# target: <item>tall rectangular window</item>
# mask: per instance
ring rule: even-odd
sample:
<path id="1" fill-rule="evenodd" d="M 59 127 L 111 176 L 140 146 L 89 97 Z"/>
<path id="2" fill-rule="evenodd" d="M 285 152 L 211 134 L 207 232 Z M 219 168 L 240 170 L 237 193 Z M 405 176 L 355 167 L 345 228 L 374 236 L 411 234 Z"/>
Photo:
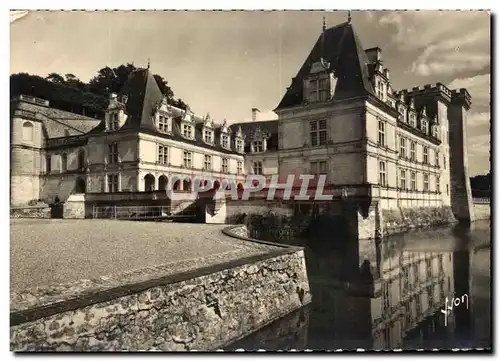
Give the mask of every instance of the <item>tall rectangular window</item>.
<path id="1" fill-rule="evenodd" d="M 226 158 L 222 158 L 222 172 L 225 173 L 229 173 L 229 160 Z"/>
<path id="2" fill-rule="evenodd" d="M 51 173 L 52 164 L 51 163 L 52 157 L 49 155 L 47 155 L 46 158 L 46 165 L 45 163 L 46 169 L 46 173 Z"/>
<path id="3" fill-rule="evenodd" d="M 237 174 L 242 174 L 243 172 L 243 162 L 241 161 L 237 161 Z"/>
<path id="4" fill-rule="evenodd" d="M 385 146 L 386 142 L 385 141 L 385 122 L 381 121 L 379 121 L 378 124 L 378 145 L 381 146 Z"/>
<path id="5" fill-rule="evenodd" d="M 410 159 L 413 161 L 417 160 L 416 159 L 416 142 L 412 141 L 411 140 L 410 147 Z"/>
<path id="6" fill-rule="evenodd" d="M 423 162 L 424 164 L 428 164 L 429 162 L 429 153 L 428 155 L 429 151 L 429 148 L 425 146 L 423 148 Z"/>
<path id="7" fill-rule="evenodd" d="M 406 138 L 402 137 L 400 137 L 400 157 L 402 158 L 406 158 Z"/>
<path id="8" fill-rule="evenodd" d="M 187 151 L 183 151 L 183 166 L 186 168 L 192 168 L 192 153 Z"/>
<path id="9" fill-rule="evenodd" d="M 445 155 L 443 158 L 443 168 L 446 169 L 447 167 L 447 160 Z"/>
<path id="10" fill-rule="evenodd" d="M 108 188 L 108 192 L 117 192 L 119 191 L 119 187 L 118 174 L 108 174 L 107 178 Z"/>
<path id="11" fill-rule="evenodd" d="M 243 141 L 241 139 L 237 139 L 236 142 L 236 150 L 239 152 L 243 152 Z"/>
<path id="12" fill-rule="evenodd" d="M 438 174 L 436 177 L 436 191 L 440 193 L 440 177 Z"/>
<path id="13" fill-rule="evenodd" d="M 166 146 L 160 145 L 158 147 L 158 163 L 164 165 L 168 164 L 168 149 Z"/>
<path id="14" fill-rule="evenodd" d="M 437 149 L 435 152 L 435 165 L 436 167 L 440 167 L 439 161 L 440 159 L 439 155 L 439 151 Z"/>
<path id="15" fill-rule="evenodd" d="M 229 135 L 223 134 L 222 137 L 222 147 L 228 149 L 229 147 Z"/>
<path id="16" fill-rule="evenodd" d="M 310 166 L 311 174 L 315 175 L 326 174 L 327 174 L 327 161 L 323 160 L 319 161 L 314 161 L 310 163 Z"/>
<path id="17" fill-rule="evenodd" d="M 261 161 L 257 161 L 253 163 L 253 173 L 256 175 L 262 175 L 263 173 L 263 166 Z"/>
<path id="18" fill-rule="evenodd" d="M 413 190 L 417 190 L 416 173 L 417 172 L 411 172 L 411 189 Z"/>
<path id="19" fill-rule="evenodd" d="M 386 170 L 386 164 L 384 161 L 380 161 L 379 164 L 379 183 L 381 186 L 385 186 L 387 185 Z"/>
<path id="20" fill-rule="evenodd" d="M 110 164 L 117 163 L 118 161 L 118 143 L 112 143 L 108 145 L 108 161 Z"/>
<path id="21" fill-rule="evenodd" d="M 204 139 L 206 143 L 213 143 L 213 134 L 212 130 L 206 129 L 204 131 Z"/>
<path id="22" fill-rule="evenodd" d="M 265 151 L 264 150 L 263 141 L 253 141 L 253 152 L 257 153 Z"/>
<path id="23" fill-rule="evenodd" d="M 423 177 L 423 188 L 425 192 L 428 192 L 429 190 L 429 176 L 428 174 L 424 174 Z"/>
<path id="24" fill-rule="evenodd" d="M 327 134 L 327 124 L 326 120 L 318 120 L 314 121 L 310 121 L 310 128 L 311 146 L 325 145 L 326 144 Z"/>
<path id="25" fill-rule="evenodd" d="M 401 189 L 405 189 L 407 188 L 406 181 L 406 170 L 402 169 L 400 171 L 400 187 Z"/>
<path id="26" fill-rule="evenodd" d="M 187 138 L 191 138 L 193 137 L 192 130 L 192 126 L 188 124 L 183 124 L 183 136 Z"/>
<path id="27" fill-rule="evenodd" d="M 168 118 L 164 115 L 159 115 L 158 127 L 161 132 L 167 132 L 169 131 L 168 126 Z"/>
<path id="28" fill-rule="evenodd" d="M 212 170 L 212 156 L 210 155 L 204 155 L 204 164 L 203 169 L 206 170 Z"/>

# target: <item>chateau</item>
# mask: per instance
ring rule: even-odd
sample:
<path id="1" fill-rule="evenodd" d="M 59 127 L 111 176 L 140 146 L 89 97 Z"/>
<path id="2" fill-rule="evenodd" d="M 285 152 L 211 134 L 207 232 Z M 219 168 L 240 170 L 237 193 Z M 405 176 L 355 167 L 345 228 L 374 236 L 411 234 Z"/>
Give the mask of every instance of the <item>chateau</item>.
<path id="1" fill-rule="evenodd" d="M 450 90 L 441 83 L 397 91 L 391 87 L 390 71 L 383 66 L 382 51 L 378 47 L 367 49 L 363 47 L 349 19 L 346 23 L 327 29 L 325 25 L 317 41 L 275 110 L 279 120 L 235 124 L 233 129 L 242 128 L 246 136 L 246 168 L 254 173 L 268 176 L 279 174 L 283 183 L 289 174 L 326 174 L 328 186 L 342 189 L 349 197 L 368 198 L 379 203 L 382 209 L 451 206 L 458 218 L 470 219 L 471 205 L 470 183 L 467 172 L 466 119 L 472 100 L 466 89 Z"/>
<path id="2" fill-rule="evenodd" d="M 11 108 L 11 205 L 17 205 L 40 199 L 51 203 L 57 198 L 63 201 L 72 193 L 88 193 L 163 190 L 170 183 L 178 191 L 191 189 L 193 177 L 211 176 L 219 180 L 232 179 L 242 184 L 247 174 L 279 175 L 282 180 L 289 174 L 327 174 L 327 187 L 342 190 L 348 197 L 369 199 L 384 209 L 451 206 L 457 218 L 470 220 L 472 211 L 466 149 L 466 119 L 472 100 L 466 89 L 452 90 L 440 83 L 398 91 L 392 88 L 389 68 L 384 68 L 381 48 L 364 49 L 350 20 L 330 29 L 325 27 L 275 110 L 279 120 L 257 121 L 228 125 L 225 121 L 218 125 L 208 114 L 200 118 L 188 109 L 184 111 L 168 104 L 149 69 L 141 69 L 133 73 L 120 93 L 111 95 L 104 119 L 100 120 L 51 108 L 48 101 L 25 96 L 12 100 Z"/>

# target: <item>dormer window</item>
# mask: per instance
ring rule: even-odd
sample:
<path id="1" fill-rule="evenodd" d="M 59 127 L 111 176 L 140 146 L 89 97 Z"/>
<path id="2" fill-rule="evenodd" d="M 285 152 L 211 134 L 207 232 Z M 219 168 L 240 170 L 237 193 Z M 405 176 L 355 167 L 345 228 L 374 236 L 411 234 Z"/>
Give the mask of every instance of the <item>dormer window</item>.
<path id="1" fill-rule="evenodd" d="M 193 126 L 189 124 L 183 124 L 183 128 L 182 133 L 184 137 L 192 139 L 193 137 Z"/>
<path id="2" fill-rule="evenodd" d="M 108 130 L 111 131 L 115 131 L 119 129 L 119 118 L 118 113 L 114 112 L 109 114 L 109 119 Z"/>
<path id="3" fill-rule="evenodd" d="M 438 127 L 435 123 L 432 127 L 432 136 L 436 138 L 438 138 Z"/>
<path id="4" fill-rule="evenodd" d="M 428 134 L 428 124 L 427 120 L 423 119 L 421 119 L 421 131 L 426 134 Z"/>
<path id="5" fill-rule="evenodd" d="M 229 140 L 229 135 L 225 134 L 222 134 L 221 139 L 221 143 L 223 148 L 229 149 L 229 144 L 230 138 Z"/>
<path id="6" fill-rule="evenodd" d="M 399 119 L 404 122 L 406 120 L 405 117 L 405 110 L 404 106 L 400 105 L 398 108 L 399 114 L 400 114 Z"/>
<path id="7" fill-rule="evenodd" d="M 158 127 L 161 133 L 162 132 L 169 132 L 169 119 L 166 114 L 160 114 L 158 120 Z"/>
<path id="8" fill-rule="evenodd" d="M 410 112 L 409 119 L 410 125 L 414 127 L 416 126 L 416 121 L 415 114 L 411 113 Z"/>
<path id="9" fill-rule="evenodd" d="M 213 144 L 213 131 L 209 129 L 204 129 L 204 139 L 205 143 Z"/>
<path id="10" fill-rule="evenodd" d="M 243 140 L 241 139 L 237 139 L 236 142 L 236 148 L 237 152 L 238 152 L 242 153 L 243 151 Z"/>
<path id="11" fill-rule="evenodd" d="M 264 150 L 264 145 L 262 140 L 255 140 L 257 141 L 253 141 L 253 152 L 257 153 L 265 151 Z"/>

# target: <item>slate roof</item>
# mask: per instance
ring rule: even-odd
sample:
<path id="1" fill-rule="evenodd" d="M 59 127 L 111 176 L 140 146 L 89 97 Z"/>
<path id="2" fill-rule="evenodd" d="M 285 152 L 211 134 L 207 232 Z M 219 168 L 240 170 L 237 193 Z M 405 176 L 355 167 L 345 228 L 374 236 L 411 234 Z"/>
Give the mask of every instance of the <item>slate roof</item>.
<path id="1" fill-rule="evenodd" d="M 97 119 L 57 109 L 39 105 L 24 101 L 18 100 L 12 105 L 13 109 L 25 110 L 34 114 L 37 119 L 43 122 L 47 137 L 50 138 L 55 138 L 70 135 L 79 135 L 87 133 L 99 126 L 101 121 Z M 41 114 L 43 117 L 36 117 L 36 113 Z"/>
<path id="2" fill-rule="evenodd" d="M 319 37 L 310 53 L 295 78 L 293 78 L 291 86 L 287 90 L 277 109 L 299 105 L 303 102 L 303 79 L 309 74 L 312 64 L 321 60 L 321 58 L 330 63 L 330 67 L 334 72 L 337 79 L 337 83 L 334 95 L 333 100 L 340 100 L 358 96 L 371 95 L 376 96 L 370 80 L 370 76 L 368 66 L 370 62 L 360 41 L 352 26 L 349 22 L 346 22 L 325 30 Z"/>
<path id="3" fill-rule="evenodd" d="M 124 95 L 128 96 L 125 106 L 125 110 L 128 116 L 125 123 L 119 130 L 135 130 L 150 133 L 166 139 L 172 139 L 181 142 L 213 150 L 224 153 L 232 154 L 237 153 L 235 150 L 235 139 L 231 136 L 231 150 L 226 149 L 221 146 L 220 140 L 216 138 L 214 146 L 203 142 L 202 126 L 203 118 L 192 114 L 195 128 L 195 139 L 187 139 L 182 136 L 181 127 L 181 122 L 185 111 L 171 105 L 171 110 L 173 114 L 172 129 L 172 134 L 168 134 L 160 133 L 154 124 L 153 115 L 155 107 L 161 102 L 164 97 L 152 73 L 149 69 L 139 69 L 132 73 L 122 89 L 118 95 L 118 100 Z M 214 124 L 216 137 L 220 134 L 220 130 L 221 124 Z"/>
<path id="4" fill-rule="evenodd" d="M 269 133 L 270 137 L 267 142 L 267 150 L 278 150 L 278 120 L 269 120 L 267 121 L 257 121 L 237 123 L 232 124 L 230 127 L 233 133 L 237 131 L 240 126 L 243 134 L 245 135 L 245 152 L 250 152 L 250 144 L 257 129 L 260 129 L 261 131 Z"/>

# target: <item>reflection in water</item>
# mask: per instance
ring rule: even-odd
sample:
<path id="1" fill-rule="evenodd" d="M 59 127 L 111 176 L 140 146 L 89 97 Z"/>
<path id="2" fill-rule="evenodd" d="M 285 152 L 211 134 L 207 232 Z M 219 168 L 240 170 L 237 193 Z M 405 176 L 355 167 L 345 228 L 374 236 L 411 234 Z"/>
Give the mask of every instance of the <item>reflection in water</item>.
<path id="1" fill-rule="evenodd" d="M 423 231 L 389 237 L 377 246 L 376 257 L 375 293 L 370 296 L 355 296 L 345 288 L 346 271 L 352 272 L 354 264 L 361 265 L 359 273 L 362 277 L 366 264 L 359 253 L 354 261 L 349 247 L 330 241 L 330 247 L 306 246 L 306 259 L 313 300 L 311 304 L 301 311 L 275 323 L 228 348 L 239 347 L 247 349 L 349 349 L 362 348 L 366 349 L 465 348 L 491 348 L 491 320 L 490 307 L 491 275 L 489 242 L 490 238 L 489 223 L 477 223 L 472 229 L 460 226 L 429 231 Z M 468 294 L 468 305 L 462 304 L 455 307 L 447 317 L 445 327 L 445 315 L 440 311 L 445 308 L 446 296 L 450 299 Z M 295 322 L 299 318 L 304 322 Z"/>

